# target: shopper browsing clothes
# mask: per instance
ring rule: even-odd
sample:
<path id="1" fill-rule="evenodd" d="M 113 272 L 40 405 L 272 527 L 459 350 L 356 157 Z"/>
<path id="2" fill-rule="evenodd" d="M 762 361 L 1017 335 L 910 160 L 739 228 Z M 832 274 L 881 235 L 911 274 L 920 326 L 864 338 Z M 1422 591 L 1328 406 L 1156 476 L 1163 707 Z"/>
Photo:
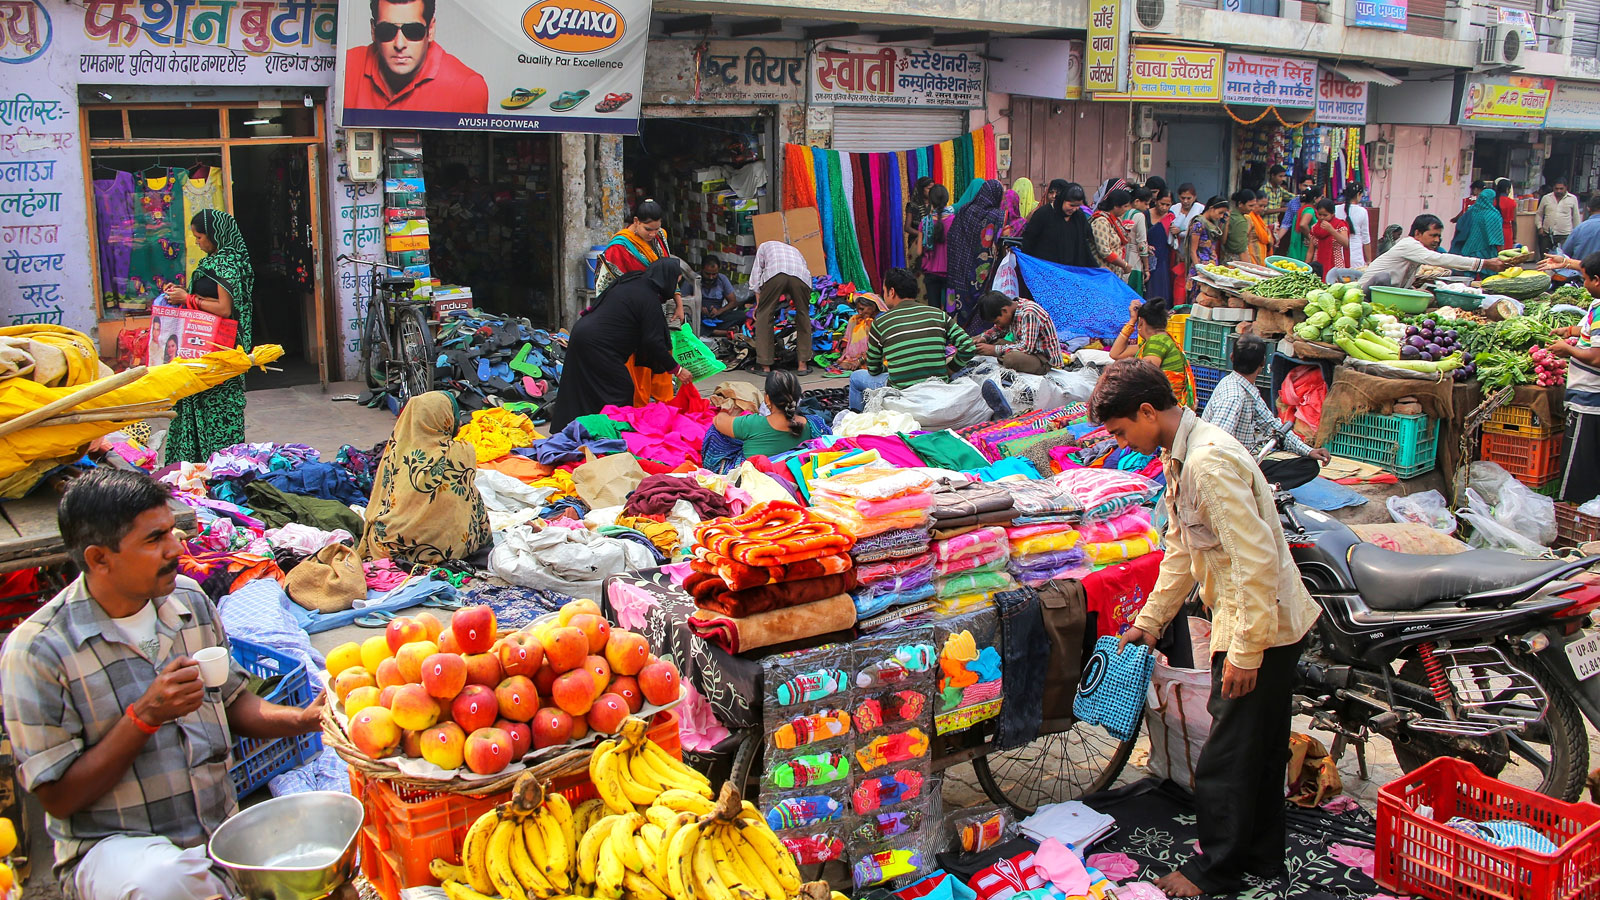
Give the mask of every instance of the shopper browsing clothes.
<path id="1" fill-rule="evenodd" d="M 402 410 L 394 428 L 394 437 L 383 454 L 365 512 L 364 529 L 358 550 L 365 561 L 387 558 L 404 566 L 428 565 L 469 558 L 493 544 L 486 506 L 476 488 L 476 450 L 467 442 L 454 440 L 459 407 L 452 395 L 442 390 L 415 395 Z"/>
<path id="2" fill-rule="evenodd" d="M 6 733 L 14 748 L 21 785 L 41 802 L 54 846 L 55 877 L 81 900 L 144 898 L 199 899 L 230 894 L 211 869 L 205 842 L 238 807 L 229 767 L 230 735 L 272 740 L 320 730 L 322 700 L 305 709 L 269 704 L 247 689 L 245 672 L 227 661 L 217 680 L 204 679 L 195 655 L 229 645 L 216 608 L 196 582 L 176 571 L 185 546 L 175 530 L 168 488 L 142 472 L 99 468 L 75 480 L 62 498 L 58 515 L 61 535 L 81 575 L 16 629 L 0 654 Z"/>
<path id="3" fill-rule="evenodd" d="M 768 373 L 765 381 L 763 400 L 769 411 L 765 414 L 751 413 L 737 416 L 729 412 L 718 413 L 712 425 L 721 435 L 741 441 L 744 457 L 764 456 L 771 457 L 795 450 L 802 442 L 815 436 L 811 424 L 798 410 L 803 391 L 797 376 L 792 372 L 775 370 Z"/>
<path id="4" fill-rule="evenodd" d="M 175 284 L 165 287 L 165 298 L 170 305 L 186 306 L 237 322 L 236 345 L 244 351 L 252 350 L 252 317 L 253 269 L 245 241 L 233 217 L 224 211 L 203 209 L 190 220 L 191 238 L 206 254 L 196 266 L 187 289 Z M 244 376 L 238 376 L 193 396 L 176 401 L 174 417 L 165 436 L 165 463 L 206 462 L 215 451 L 246 441 Z"/>
<path id="5" fill-rule="evenodd" d="M 660 204 L 652 199 L 646 199 L 639 204 L 630 223 L 618 231 L 605 246 L 600 259 L 600 268 L 597 273 L 595 289 L 597 295 L 603 292 L 618 278 L 626 274 L 643 271 L 651 264 L 670 255 L 667 233 L 662 224 L 664 212 Z M 675 308 L 673 319 L 680 322 L 685 320 L 681 294 L 675 288 L 671 298 Z"/>
<path id="6" fill-rule="evenodd" d="M 564 370 L 571 376 L 563 379 L 552 413 L 550 427 L 557 432 L 579 416 L 598 413 L 606 406 L 644 405 L 648 400 L 638 401 L 635 369 L 669 380 L 679 368 L 673 358 L 662 303 L 672 297 L 682 268 L 677 259 L 669 257 L 655 261 L 644 271 L 628 273 L 613 282 L 580 316 L 571 331 Z"/>
<path id="7" fill-rule="evenodd" d="M 1318 614 L 1291 558 L 1273 502 L 1272 490 L 1247 450 L 1235 438 L 1180 405 L 1160 371 L 1135 361 L 1118 361 L 1106 369 L 1090 398 L 1090 412 L 1122 445 L 1140 453 L 1161 454 L 1167 485 L 1166 551 L 1155 586 L 1134 623 L 1121 636 L 1122 649 L 1136 642 L 1152 647 L 1196 585 L 1212 621 L 1211 729 L 1194 773 L 1200 852 L 1155 884 L 1171 898 L 1241 891 L 1247 878 L 1269 879 L 1283 875 L 1285 841 L 1284 774 L 1290 753 L 1291 691 L 1302 644 Z"/>
<path id="8" fill-rule="evenodd" d="M 757 248 L 749 283 L 757 298 L 753 329 L 758 364 L 763 371 L 771 371 L 776 355 L 774 322 L 780 304 L 786 300 L 793 306 L 796 329 L 796 347 L 798 374 L 807 376 L 813 353 L 812 324 L 810 314 L 812 283 L 808 264 L 799 250 L 781 241 L 766 241 Z"/>
<path id="9" fill-rule="evenodd" d="M 1013 299 L 998 291 L 990 291 L 979 299 L 978 316 L 991 327 L 976 339 L 977 353 L 981 355 L 996 357 L 1003 367 L 1028 374 L 1042 375 L 1061 363 L 1061 346 L 1054 323 L 1046 310 L 1032 299 Z"/>

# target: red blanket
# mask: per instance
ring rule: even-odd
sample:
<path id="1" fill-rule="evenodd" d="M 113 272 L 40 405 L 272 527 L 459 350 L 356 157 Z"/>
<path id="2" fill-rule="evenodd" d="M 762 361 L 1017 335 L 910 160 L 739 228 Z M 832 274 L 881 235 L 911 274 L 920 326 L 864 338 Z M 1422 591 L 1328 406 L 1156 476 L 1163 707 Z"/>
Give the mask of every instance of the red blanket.
<path id="1" fill-rule="evenodd" d="M 733 617 L 742 617 L 813 602 L 851 591 L 857 586 L 856 570 L 851 569 L 842 573 L 795 581 L 778 582 L 738 591 L 729 591 L 725 582 L 717 576 L 694 572 L 686 579 L 683 586 L 693 596 L 698 607 Z"/>
<path id="2" fill-rule="evenodd" d="M 836 524 L 792 503 L 762 502 L 736 517 L 712 520 L 697 528 L 697 541 L 700 546 L 740 563 L 759 566 L 784 565 L 819 556 L 847 551 L 854 545 L 854 538 L 843 531 Z"/>
<path id="3" fill-rule="evenodd" d="M 839 553 L 805 559 L 787 564 L 754 566 L 738 562 L 716 553 L 701 548 L 690 564 L 695 572 L 718 577 L 726 586 L 726 590 L 739 591 L 775 583 L 796 581 L 842 573 L 852 568 L 854 562 L 847 554 Z"/>

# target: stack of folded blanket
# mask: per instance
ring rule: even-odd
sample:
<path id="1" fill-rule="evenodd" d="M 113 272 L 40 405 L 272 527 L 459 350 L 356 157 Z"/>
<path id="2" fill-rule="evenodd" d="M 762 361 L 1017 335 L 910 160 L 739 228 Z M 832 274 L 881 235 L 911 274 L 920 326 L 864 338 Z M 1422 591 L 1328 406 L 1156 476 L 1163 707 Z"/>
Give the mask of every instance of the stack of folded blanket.
<path id="1" fill-rule="evenodd" d="M 857 588 L 852 594 L 859 618 L 870 617 L 894 607 L 903 606 L 931 599 L 934 594 L 932 579 L 933 557 L 929 550 L 931 539 L 929 529 L 924 525 L 912 528 L 900 528 L 858 538 L 851 552 L 857 571 Z"/>
<path id="2" fill-rule="evenodd" d="M 862 467 L 825 478 L 815 479 L 810 486 L 812 507 L 838 523 L 841 528 L 858 539 L 894 530 L 920 528 L 926 525 L 933 500 L 930 490 L 934 481 L 920 470 L 871 467 Z"/>
<path id="3" fill-rule="evenodd" d="M 697 609 L 688 622 L 691 631 L 733 654 L 850 629 L 856 622 L 855 605 L 848 593 L 856 587 L 856 573 L 850 551 L 856 541 L 835 522 L 792 503 L 764 502 L 735 517 L 711 520 L 695 529 L 697 548 L 684 588 L 694 597 Z"/>
<path id="4" fill-rule="evenodd" d="M 1147 508 L 1135 506 L 1107 520 L 1086 523 L 1080 526 L 1080 545 L 1088 566 L 1096 569 L 1139 558 L 1157 549 L 1159 537 L 1152 527 L 1151 513 Z"/>
<path id="5" fill-rule="evenodd" d="M 986 526 L 933 543 L 935 587 L 941 613 L 952 614 L 976 607 L 991 600 L 996 593 L 1016 588 L 1016 583 L 1007 569 L 1010 558 L 1010 549 L 1005 529 L 999 526 Z"/>
<path id="6" fill-rule="evenodd" d="M 982 482 L 967 482 L 954 485 L 941 485 L 932 495 L 933 504 L 931 511 L 934 529 L 941 531 L 1010 523 L 1018 514 L 1008 486 Z"/>

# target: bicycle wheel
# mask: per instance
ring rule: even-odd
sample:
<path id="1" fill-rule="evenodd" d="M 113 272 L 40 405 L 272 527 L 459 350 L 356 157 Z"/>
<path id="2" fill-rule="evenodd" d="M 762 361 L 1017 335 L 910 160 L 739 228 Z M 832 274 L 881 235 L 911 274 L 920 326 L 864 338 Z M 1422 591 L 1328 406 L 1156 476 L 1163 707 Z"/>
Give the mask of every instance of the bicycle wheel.
<path id="1" fill-rule="evenodd" d="M 433 340 L 422 309 L 409 306 L 398 311 L 395 329 L 395 354 L 398 372 L 398 396 L 403 406 L 412 397 L 433 390 L 434 358 Z"/>
<path id="2" fill-rule="evenodd" d="M 364 323 L 360 344 L 361 367 L 367 388 L 375 390 L 386 386 L 388 363 L 392 355 L 392 350 L 380 307 L 376 302 L 369 302 L 368 313 Z"/>
<path id="3" fill-rule="evenodd" d="M 973 760 L 974 770 L 980 785 L 993 802 L 1012 806 L 1021 814 L 1030 814 L 1041 805 L 1071 800 L 1111 787 L 1129 760 L 1137 735 L 1123 742 L 1098 726 L 1077 722 L 1067 731 L 1041 737 L 1020 748 L 989 753 Z"/>

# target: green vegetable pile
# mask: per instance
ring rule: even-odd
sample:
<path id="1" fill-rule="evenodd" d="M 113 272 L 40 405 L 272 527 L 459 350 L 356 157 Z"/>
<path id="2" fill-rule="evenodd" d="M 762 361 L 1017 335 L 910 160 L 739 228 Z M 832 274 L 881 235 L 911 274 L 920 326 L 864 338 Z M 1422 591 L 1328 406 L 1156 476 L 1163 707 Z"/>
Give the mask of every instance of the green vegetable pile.
<path id="1" fill-rule="evenodd" d="M 1485 390 L 1496 390 L 1516 385 L 1533 384 L 1536 379 L 1534 363 L 1527 353 L 1504 349 L 1494 349 L 1480 352 L 1475 355 L 1478 380 Z"/>
<path id="2" fill-rule="evenodd" d="M 1558 288 L 1549 295 L 1551 303 L 1566 303 L 1586 309 L 1593 300 L 1581 285 L 1574 283 L 1567 283 Z"/>
<path id="3" fill-rule="evenodd" d="M 1295 335 L 1303 340 L 1333 343 L 1337 334 L 1352 337 L 1364 330 L 1375 332 L 1383 330 L 1381 324 L 1373 318 L 1374 312 L 1372 305 L 1364 300 L 1361 289 L 1351 284 L 1336 284 L 1311 290 L 1307 295 L 1306 320 L 1295 326 Z"/>
<path id="4" fill-rule="evenodd" d="M 1286 274 L 1258 282 L 1250 288 L 1250 292 L 1258 296 L 1271 299 L 1295 299 L 1308 296 L 1311 292 L 1320 290 L 1327 287 L 1319 277 L 1310 272 Z"/>

